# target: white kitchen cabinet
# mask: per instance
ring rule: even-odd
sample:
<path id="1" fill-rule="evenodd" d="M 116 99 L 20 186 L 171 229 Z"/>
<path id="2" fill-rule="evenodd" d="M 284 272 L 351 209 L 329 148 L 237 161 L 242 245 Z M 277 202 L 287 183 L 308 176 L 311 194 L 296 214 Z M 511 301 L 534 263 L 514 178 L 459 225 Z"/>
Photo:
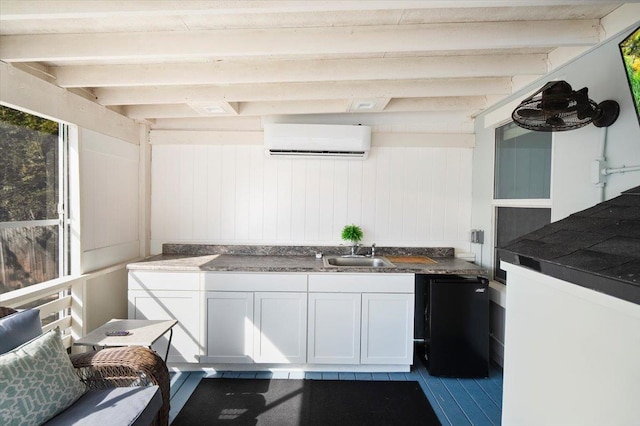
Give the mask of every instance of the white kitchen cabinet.
<path id="1" fill-rule="evenodd" d="M 255 292 L 254 297 L 254 360 L 258 363 L 306 363 L 307 310 L 307 292 L 292 293 L 286 292 Z"/>
<path id="2" fill-rule="evenodd" d="M 132 270 L 129 274 L 129 319 L 178 319 L 167 361 L 175 363 L 221 364 L 233 370 L 235 365 L 244 370 L 249 363 L 280 365 L 297 364 L 320 370 L 352 368 L 356 371 L 407 371 L 413 360 L 414 275 L 410 274 L 326 273 L 308 274 L 290 273 L 186 272 Z M 166 349 L 166 336 L 153 346 L 161 355 Z"/>
<path id="3" fill-rule="evenodd" d="M 354 348 L 355 328 L 359 334 L 359 352 L 356 363 L 370 365 L 411 365 L 413 361 L 413 338 L 415 277 L 410 274 L 324 274 L 309 274 L 310 325 L 309 338 L 309 358 L 334 350 Z M 350 314 L 353 313 L 345 302 L 347 298 L 354 304 L 359 302 L 357 328 Z M 317 308 L 316 298 L 324 303 L 321 310 L 322 317 L 317 312 L 311 315 L 311 310 Z M 339 303 L 335 294 L 341 294 L 344 298 Z M 332 325 L 333 333 L 324 325 L 328 322 Z M 311 346 L 320 344 L 321 352 Z M 336 348 L 327 343 L 335 341 Z M 356 309 L 352 304 L 351 309 Z M 319 335 L 316 330 L 321 330 Z"/>
<path id="4" fill-rule="evenodd" d="M 253 363 L 253 348 L 254 330 L 253 311 L 254 297 L 253 292 L 205 292 L 205 310 L 206 316 L 204 324 L 205 328 L 205 355 L 200 361 L 218 363 Z"/>
<path id="5" fill-rule="evenodd" d="M 361 293 L 309 293 L 308 302 L 308 363 L 313 364 L 360 364 L 360 356 Z"/>
<path id="6" fill-rule="evenodd" d="M 208 362 L 241 363 L 306 363 L 306 352 L 307 278 L 306 274 L 244 273 L 221 273 L 204 273 L 204 288 L 207 292 L 207 316 L 206 323 L 207 357 L 202 359 Z"/>
<path id="7" fill-rule="evenodd" d="M 199 273 L 179 273 L 140 271 L 129 272 L 128 315 L 130 319 L 139 319 L 160 320 L 175 319 L 179 322 L 173 329 L 173 334 L 167 362 L 184 362 L 193 363 L 198 362 L 201 354 L 200 345 L 201 316 L 200 311 Z M 151 347 L 164 358 L 168 342 L 168 332 Z"/>
<path id="8" fill-rule="evenodd" d="M 411 365 L 413 358 L 414 294 L 362 293 L 362 319 L 361 364 L 394 364 Z"/>

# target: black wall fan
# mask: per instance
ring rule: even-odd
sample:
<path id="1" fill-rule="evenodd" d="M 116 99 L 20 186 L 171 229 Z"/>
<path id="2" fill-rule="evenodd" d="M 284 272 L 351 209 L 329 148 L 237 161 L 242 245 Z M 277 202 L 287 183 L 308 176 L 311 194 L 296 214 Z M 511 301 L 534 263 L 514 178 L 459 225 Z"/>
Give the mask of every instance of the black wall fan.
<path id="1" fill-rule="evenodd" d="M 592 123 L 598 127 L 608 127 L 615 122 L 619 114 L 619 106 L 617 102 L 612 100 L 606 100 L 599 104 L 588 98 L 588 91 L 586 87 L 577 91 L 572 90 L 571 86 L 565 81 L 550 81 L 539 90 L 521 102 L 512 113 L 512 118 L 518 126 L 535 131 L 564 131 L 576 129 Z"/>

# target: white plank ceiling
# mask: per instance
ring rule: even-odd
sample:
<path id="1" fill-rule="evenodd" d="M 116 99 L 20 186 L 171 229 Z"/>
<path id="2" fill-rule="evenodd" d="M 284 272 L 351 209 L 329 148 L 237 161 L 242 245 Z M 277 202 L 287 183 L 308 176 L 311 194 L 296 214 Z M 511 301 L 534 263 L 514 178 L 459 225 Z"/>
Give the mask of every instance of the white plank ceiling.
<path id="1" fill-rule="evenodd" d="M 552 51 L 593 47 L 604 37 L 600 20 L 623 4 L 616 2 L 566 0 L 512 1 L 180 1 L 56 1 L 0 0 L 0 56 L 1 60 L 134 119 L 149 122 L 153 128 L 189 129 L 259 128 L 263 119 L 282 118 L 301 121 L 338 119 L 342 122 L 404 123 L 403 130 L 447 133 L 470 133 L 471 117 L 549 70 Z"/>

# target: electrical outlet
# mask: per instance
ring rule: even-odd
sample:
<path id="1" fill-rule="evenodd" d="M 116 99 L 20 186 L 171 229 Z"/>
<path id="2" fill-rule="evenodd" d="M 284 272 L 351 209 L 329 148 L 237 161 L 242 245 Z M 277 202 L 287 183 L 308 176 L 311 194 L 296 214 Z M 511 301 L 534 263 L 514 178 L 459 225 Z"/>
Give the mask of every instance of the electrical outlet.
<path id="1" fill-rule="evenodd" d="M 592 161 L 591 172 L 591 182 L 598 186 L 603 186 L 606 180 L 606 176 L 603 172 L 606 168 L 605 160 L 601 159 L 597 159 Z"/>
<path id="2" fill-rule="evenodd" d="M 471 230 L 471 241 L 472 243 L 483 244 L 484 240 L 484 231 L 482 230 L 475 229 Z"/>

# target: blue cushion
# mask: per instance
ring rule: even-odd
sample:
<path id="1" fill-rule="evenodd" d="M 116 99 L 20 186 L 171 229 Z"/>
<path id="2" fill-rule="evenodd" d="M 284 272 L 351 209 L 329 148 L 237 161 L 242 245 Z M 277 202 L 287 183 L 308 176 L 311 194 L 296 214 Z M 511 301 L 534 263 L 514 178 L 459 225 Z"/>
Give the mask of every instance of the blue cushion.
<path id="1" fill-rule="evenodd" d="M 91 426 L 104 425 L 149 425 L 155 417 L 162 405 L 162 397 L 158 386 L 150 386 L 146 387 L 125 387 L 95 390 L 88 391 L 72 405 L 62 412 L 44 424 L 50 426 L 87 425 Z"/>
<path id="2" fill-rule="evenodd" d="M 5 353 L 39 336 L 42 332 L 41 322 L 38 309 L 30 309 L 11 314 L 5 317 L 0 318 L 0 354 Z"/>
<path id="3" fill-rule="evenodd" d="M 0 355 L 0 424 L 8 426 L 38 425 L 65 409 L 81 396 L 86 390 L 71 362 L 63 344 L 60 331 L 56 328 L 30 341 L 7 353 Z"/>

